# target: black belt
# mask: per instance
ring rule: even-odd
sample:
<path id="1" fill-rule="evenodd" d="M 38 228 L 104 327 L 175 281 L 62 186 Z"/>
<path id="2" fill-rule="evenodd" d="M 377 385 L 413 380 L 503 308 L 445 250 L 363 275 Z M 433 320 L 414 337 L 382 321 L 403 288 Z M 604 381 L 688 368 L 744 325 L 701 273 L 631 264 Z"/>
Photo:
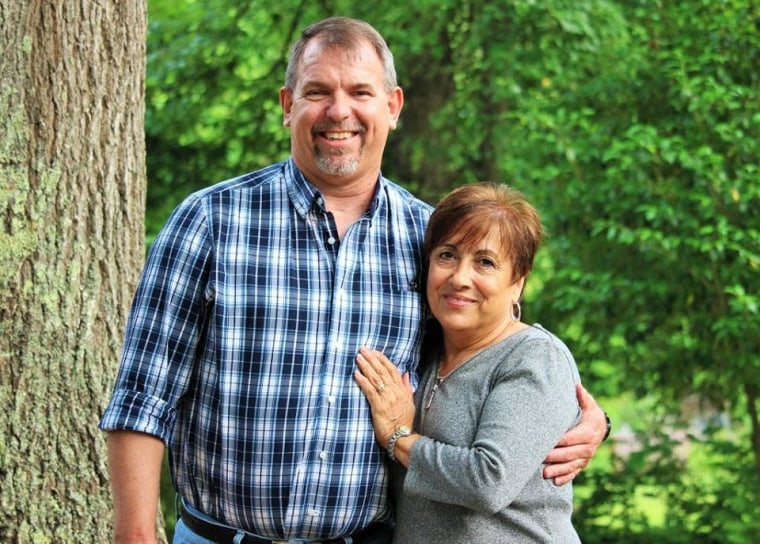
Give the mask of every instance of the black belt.
<path id="1" fill-rule="evenodd" d="M 187 527 L 194 533 L 218 544 L 276 544 L 280 542 L 287 542 L 287 539 L 277 540 L 272 540 L 259 537 L 247 532 L 203 520 L 189 513 L 186 509 L 181 508 L 181 518 Z M 353 543 L 362 544 L 379 531 L 387 529 L 387 524 L 376 522 L 361 530 L 349 535 Z M 344 538 L 325 540 L 312 540 L 316 544 L 345 544 Z M 241 532 L 245 535 L 239 540 L 233 540 Z"/>

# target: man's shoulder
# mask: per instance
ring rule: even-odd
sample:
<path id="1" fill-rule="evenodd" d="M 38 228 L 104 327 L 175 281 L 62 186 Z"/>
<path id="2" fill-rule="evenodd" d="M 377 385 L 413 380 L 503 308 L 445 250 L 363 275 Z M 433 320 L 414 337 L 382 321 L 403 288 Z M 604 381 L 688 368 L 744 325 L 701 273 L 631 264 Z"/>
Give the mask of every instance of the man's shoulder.
<path id="1" fill-rule="evenodd" d="M 254 190 L 263 187 L 282 174 L 285 162 L 277 162 L 269 165 L 257 170 L 215 183 L 215 184 L 195 192 L 192 196 L 201 199 L 236 191 L 241 190 Z"/>
<path id="2" fill-rule="evenodd" d="M 396 183 L 384 177 L 382 177 L 384 188 L 388 197 L 392 204 L 406 208 L 412 212 L 418 214 L 428 217 L 433 210 L 432 206 L 417 197 L 407 189 Z"/>
<path id="3" fill-rule="evenodd" d="M 202 210 L 204 214 L 214 213 L 220 209 L 239 206 L 242 201 L 249 200 L 260 200 L 262 196 L 257 196 L 256 192 L 265 192 L 274 188 L 276 184 L 271 182 L 282 177 L 285 162 L 280 162 L 269 165 L 257 170 L 218 182 L 212 185 L 195 191 L 186 196 L 183 200 L 175 209 L 175 213 L 186 214 L 193 214 Z"/>

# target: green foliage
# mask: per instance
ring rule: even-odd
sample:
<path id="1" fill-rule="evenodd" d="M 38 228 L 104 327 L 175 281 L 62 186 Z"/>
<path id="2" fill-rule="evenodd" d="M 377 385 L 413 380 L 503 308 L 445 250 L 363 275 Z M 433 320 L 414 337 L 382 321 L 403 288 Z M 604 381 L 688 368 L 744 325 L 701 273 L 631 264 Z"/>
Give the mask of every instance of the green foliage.
<path id="1" fill-rule="evenodd" d="M 616 408 L 615 421 L 625 421 L 605 457 L 598 457 L 582 476 L 579 491 L 580 505 L 575 515 L 575 524 L 581 529 L 583 542 L 591 543 L 612 542 L 642 542 L 685 543 L 695 541 L 702 543 L 749 542 L 760 527 L 760 505 L 756 498 L 758 479 L 753 467 L 753 456 L 742 426 L 735 424 L 726 428 L 724 414 L 714 413 L 713 417 L 684 419 L 676 416 L 675 406 L 656 401 L 624 399 Z"/>
<path id="2" fill-rule="evenodd" d="M 756 183 L 760 128 L 756 107 L 760 98 L 756 77 L 747 60 L 760 49 L 756 31 L 754 44 L 729 35 L 752 19 L 751 14 L 705 3 L 700 14 L 691 4 L 668 9 L 634 9 L 628 13 L 628 36 L 639 36 L 614 63 L 622 65 L 627 58 L 638 59 L 632 70 L 609 70 L 602 61 L 584 84 L 560 98 L 545 115 L 557 118 L 557 111 L 566 112 L 548 133 L 536 131 L 529 135 L 528 142 L 544 156 L 524 152 L 525 171 L 537 175 L 529 161 L 555 165 L 549 177 L 534 179 L 536 196 L 549 212 L 555 238 L 562 251 L 555 254 L 556 275 L 544 286 L 548 302 L 540 308 L 564 320 L 572 318 L 599 335 L 613 329 L 606 351 L 609 359 L 637 367 L 641 392 L 653 386 L 670 391 L 675 398 L 693 390 L 720 400 L 734 402 L 748 376 L 757 376 L 759 339 L 753 332 L 758 318 L 757 278 L 760 265 L 760 186 Z M 618 89 L 608 97 L 597 93 L 597 87 Z M 570 142 L 564 149 L 557 142 Z"/>
<path id="3" fill-rule="evenodd" d="M 261 10 L 253 2 L 203 1 L 187 0 L 183 2 L 150 2 L 149 26 L 146 131 L 149 179 L 148 216 L 148 235 L 154 235 L 177 203 L 192 191 L 284 158 L 288 151 L 288 133 L 283 129 L 278 95 L 285 69 L 287 49 L 295 34 L 290 15 L 275 9 Z"/>
<path id="4" fill-rule="evenodd" d="M 760 333 L 760 161 L 760 6 L 748 0 L 694 1 L 690 2 L 569 0 L 491 2 L 484 0 L 425 0 L 404 4 L 334 1 L 307 4 L 288 0 L 262 6 L 253 1 L 151 1 L 146 117 L 149 173 L 148 233 L 153 234 L 175 204 L 192 190 L 286 157 L 289 137 L 282 125 L 278 99 L 289 45 L 303 26 L 326 15 L 342 14 L 368 19 L 384 34 L 393 49 L 406 101 L 399 130 L 392 135 L 382 170 L 431 202 L 453 187 L 481 178 L 510 182 L 526 192 L 542 212 L 551 235 L 531 280 L 525 307 L 527 320 L 540 321 L 567 341 L 578 360 L 587 387 L 611 407 L 617 429 L 631 428 L 640 449 L 625 457 L 601 453 L 577 484 L 577 524 L 585 542 L 686 542 L 745 542 L 757 528 L 760 493 Z M 696 398 L 731 418 L 730 425 L 697 436 L 690 425 L 701 412 L 685 411 L 685 398 Z M 694 433 L 688 462 L 680 456 L 682 431 Z"/>
<path id="5" fill-rule="evenodd" d="M 760 87 L 755 66 L 760 58 L 759 10 L 744 2 L 661 4 L 643 1 L 620 9 L 625 22 L 614 43 L 585 67 L 586 77 L 568 85 L 556 79 L 550 102 L 533 101 L 514 116 L 529 128 L 514 151 L 514 178 L 531 180 L 531 193 L 545 212 L 553 235 L 550 249 L 553 267 L 533 310 L 570 341 L 592 391 L 603 378 L 609 388 L 608 368 L 615 365 L 618 390 L 671 401 L 670 407 L 690 393 L 700 395 L 724 411 L 758 404 L 760 337 L 757 333 L 760 238 L 760 189 L 757 178 L 760 149 Z M 757 519 L 758 489 L 757 482 L 760 451 L 750 438 L 759 429 L 756 415 L 742 419 L 741 435 L 723 444 L 735 447 L 703 468 L 725 474 L 711 482 L 692 478 L 686 468 L 662 471 L 644 464 L 645 473 L 658 476 L 652 484 L 666 494 L 664 524 L 670 535 L 700 535 L 704 542 L 746 542 L 753 526 L 746 519 Z M 612 488 L 633 497 L 630 466 Z M 650 439 L 663 427 L 654 421 L 643 428 Z M 627 532 L 634 535 L 643 529 L 630 521 Z M 659 535 L 657 541 L 680 542 Z M 618 494 L 612 502 L 626 504 Z"/>

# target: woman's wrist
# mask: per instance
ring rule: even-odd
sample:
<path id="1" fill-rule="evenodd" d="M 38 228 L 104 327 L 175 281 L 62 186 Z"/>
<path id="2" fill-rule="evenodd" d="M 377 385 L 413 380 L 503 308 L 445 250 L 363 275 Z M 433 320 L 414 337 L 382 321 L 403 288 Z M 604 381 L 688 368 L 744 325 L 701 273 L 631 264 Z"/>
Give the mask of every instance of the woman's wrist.
<path id="1" fill-rule="evenodd" d="M 400 438 L 408 436 L 412 434 L 412 429 L 407 426 L 398 426 L 394 432 L 388 440 L 385 447 L 387 454 L 391 461 L 397 462 L 397 459 L 395 453 L 397 443 Z"/>

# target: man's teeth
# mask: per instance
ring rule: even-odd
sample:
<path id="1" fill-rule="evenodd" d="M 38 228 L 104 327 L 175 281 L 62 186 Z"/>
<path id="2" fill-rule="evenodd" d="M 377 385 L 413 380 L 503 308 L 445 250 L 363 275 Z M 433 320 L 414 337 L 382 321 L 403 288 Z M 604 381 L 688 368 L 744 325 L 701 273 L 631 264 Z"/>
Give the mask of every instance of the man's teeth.
<path id="1" fill-rule="evenodd" d="M 335 132 L 327 133 L 326 132 L 325 137 L 330 140 L 339 140 L 346 139 L 352 136 L 351 132 L 345 131 L 347 132 Z"/>

